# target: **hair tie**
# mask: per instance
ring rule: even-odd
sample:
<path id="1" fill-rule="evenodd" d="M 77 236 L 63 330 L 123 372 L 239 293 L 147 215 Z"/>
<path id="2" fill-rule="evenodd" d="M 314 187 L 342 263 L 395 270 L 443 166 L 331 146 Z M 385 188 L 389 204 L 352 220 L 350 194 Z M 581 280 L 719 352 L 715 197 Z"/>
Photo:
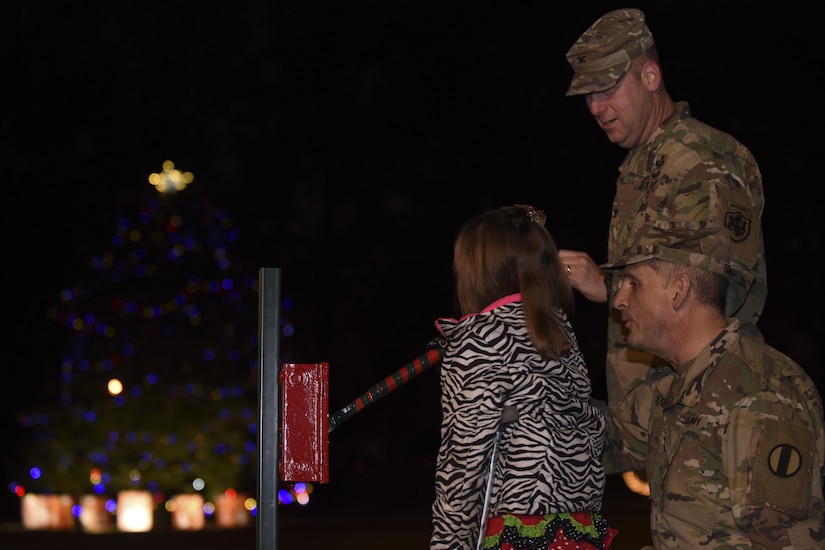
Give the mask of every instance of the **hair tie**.
<path id="1" fill-rule="evenodd" d="M 546 216 L 543 210 L 538 210 L 533 207 L 534 206 L 522 204 L 515 204 L 515 206 L 525 209 L 529 218 L 532 222 L 537 224 L 542 227 L 545 227 L 546 220 Z"/>

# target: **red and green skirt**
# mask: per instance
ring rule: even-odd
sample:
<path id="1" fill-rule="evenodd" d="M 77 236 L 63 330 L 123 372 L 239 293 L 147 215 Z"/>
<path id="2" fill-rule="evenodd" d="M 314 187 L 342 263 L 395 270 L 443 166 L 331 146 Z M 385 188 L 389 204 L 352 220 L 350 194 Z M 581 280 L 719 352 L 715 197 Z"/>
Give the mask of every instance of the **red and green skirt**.
<path id="1" fill-rule="evenodd" d="M 489 518 L 484 544 L 484 550 L 607 550 L 618 531 L 608 527 L 607 520 L 594 512 L 576 512 L 541 515 L 516 515 L 506 514 Z"/>

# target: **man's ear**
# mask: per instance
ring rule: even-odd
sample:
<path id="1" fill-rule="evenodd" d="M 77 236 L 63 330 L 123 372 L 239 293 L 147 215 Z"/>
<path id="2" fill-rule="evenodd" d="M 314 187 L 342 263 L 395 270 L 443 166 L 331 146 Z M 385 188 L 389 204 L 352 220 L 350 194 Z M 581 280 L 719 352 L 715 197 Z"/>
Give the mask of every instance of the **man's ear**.
<path id="1" fill-rule="evenodd" d="M 691 282 L 689 277 L 684 273 L 680 273 L 675 278 L 672 284 L 672 301 L 673 309 L 676 310 L 680 309 L 687 299 L 688 294 L 691 289 Z"/>
<path id="2" fill-rule="evenodd" d="M 648 90 L 653 91 L 657 90 L 661 85 L 662 77 L 660 68 L 658 64 L 652 61 L 648 61 L 643 65 L 641 76 L 642 76 L 642 80 Z"/>

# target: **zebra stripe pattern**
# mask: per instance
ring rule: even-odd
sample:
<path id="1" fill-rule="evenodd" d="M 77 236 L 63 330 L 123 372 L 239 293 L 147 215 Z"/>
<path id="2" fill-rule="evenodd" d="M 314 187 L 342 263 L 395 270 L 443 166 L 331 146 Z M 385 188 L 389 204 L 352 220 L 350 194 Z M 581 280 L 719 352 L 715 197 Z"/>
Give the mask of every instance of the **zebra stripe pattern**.
<path id="1" fill-rule="evenodd" d="M 605 420 L 601 412 L 590 404 L 591 386 L 588 372 L 571 325 L 562 311 L 557 311 L 559 322 L 567 329 L 573 348 L 558 361 L 542 359 L 534 348 L 528 335 L 520 302 L 512 301 L 494 309 L 458 320 L 440 319 L 436 325 L 449 342 L 440 370 L 442 420 L 440 446 L 437 458 L 431 549 L 471 548 L 477 539 L 492 448 L 504 405 L 518 409 L 519 419 L 503 428 L 493 487 L 490 515 L 509 514 L 539 514 L 601 510 L 605 476 L 600 460 L 605 434 Z"/>

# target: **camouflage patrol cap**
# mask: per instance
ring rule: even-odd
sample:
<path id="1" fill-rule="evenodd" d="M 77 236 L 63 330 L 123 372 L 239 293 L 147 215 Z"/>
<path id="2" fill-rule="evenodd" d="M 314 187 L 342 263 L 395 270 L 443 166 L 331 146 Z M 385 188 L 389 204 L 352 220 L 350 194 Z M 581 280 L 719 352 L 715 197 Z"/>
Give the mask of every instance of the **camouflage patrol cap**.
<path id="1" fill-rule="evenodd" d="M 567 53 L 566 57 L 574 72 L 574 76 L 566 94 L 568 96 L 604 91 L 616 85 L 629 69 L 632 60 L 655 44 L 652 35 L 645 22 L 645 16 L 641 10 L 629 8 L 611 11 L 600 18 L 580 36 Z"/>
<path id="2" fill-rule="evenodd" d="M 729 276 L 733 274 L 730 264 L 731 242 L 729 230 L 724 226 L 702 222 L 656 222 L 658 223 L 645 225 L 630 242 L 620 258 L 615 262 L 603 264 L 599 266 L 603 271 L 611 272 L 620 271 L 630 266 L 654 259 L 658 259 L 669 262 L 697 267 L 710 271 Z"/>

